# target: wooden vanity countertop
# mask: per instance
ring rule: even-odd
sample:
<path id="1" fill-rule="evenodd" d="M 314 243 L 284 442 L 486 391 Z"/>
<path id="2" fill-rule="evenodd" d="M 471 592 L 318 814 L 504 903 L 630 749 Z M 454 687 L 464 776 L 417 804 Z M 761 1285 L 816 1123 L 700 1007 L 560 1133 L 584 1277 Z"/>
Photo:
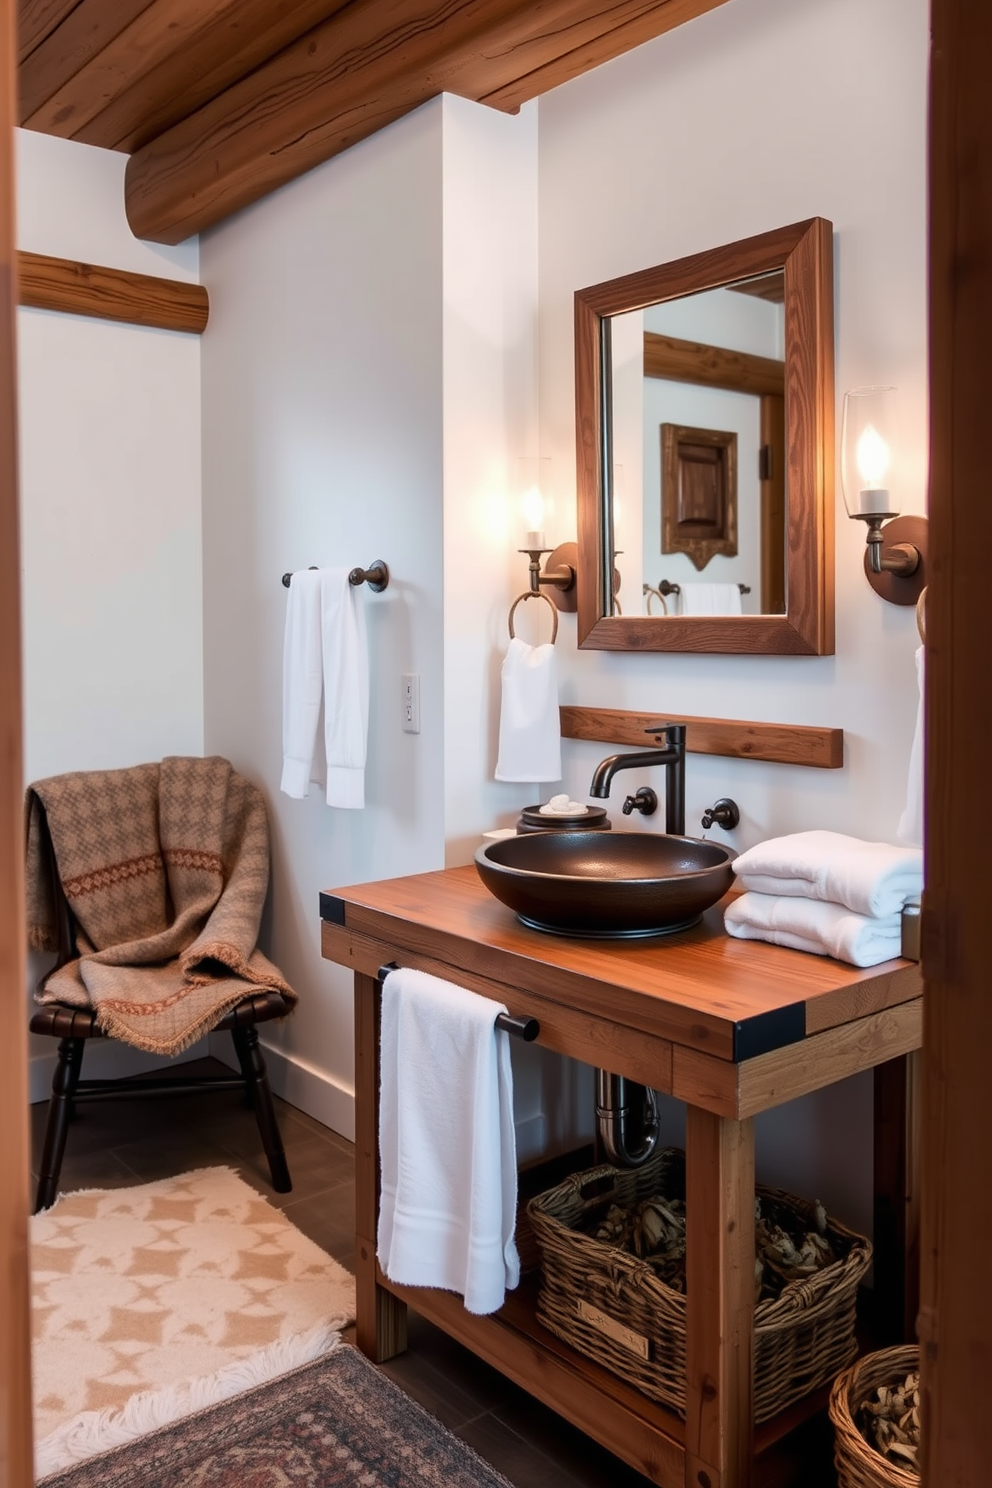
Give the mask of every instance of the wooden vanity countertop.
<path id="1" fill-rule="evenodd" d="M 919 964 L 898 958 L 864 970 L 824 957 L 730 937 L 723 929 L 724 900 L 706 912 L 699 926 L 672 936 L 637 940 L 576 939 L 530 930 L 485 889 L 473 865 L 326 891 L 320 895 L 323 955 L 373 977 L 383 962 L 394 961 L 443 976 L 491 996 L 500 994 L 512 1014 L 535 1007 L 535 999 L 590 1015 L 736 1065 L 847 1025 L 875 1025 L 877 1017 L 920 998 L 923 989 Z"/>

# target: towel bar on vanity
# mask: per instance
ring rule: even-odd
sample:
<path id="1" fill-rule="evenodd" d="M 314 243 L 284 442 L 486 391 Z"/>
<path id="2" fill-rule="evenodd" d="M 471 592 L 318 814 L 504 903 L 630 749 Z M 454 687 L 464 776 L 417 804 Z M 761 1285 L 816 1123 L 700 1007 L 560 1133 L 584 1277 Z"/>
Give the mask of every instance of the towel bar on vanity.
<path id="1" fill-rule="evenodd" d="M 501 1012 L 494 1020 L 495 1027 L 527 1042 L 535 1041 L 540 1032 L 540 1021 L 531 1017 L 516 1018 Z M 379 968 L 377 975 L 380 987 L 385 977 L 391 972 L 399 969 L 398 964 L 394 962 L 385 964 Z"/>
<path id="2" fill-rule="evenodd" d="M 366 582 L 374 593 L 382 592 L 388 587 L 390 575 L 387 564 L 382 560 L 374 560 L 367 570 L 357 566 L 349 572 L 349 583 L 356 587 Z M 287 573 L 282 574 L 282 586 L 289 588 L 293 573 Z M 317 567 L 312 564 L 311 571 Z"/>

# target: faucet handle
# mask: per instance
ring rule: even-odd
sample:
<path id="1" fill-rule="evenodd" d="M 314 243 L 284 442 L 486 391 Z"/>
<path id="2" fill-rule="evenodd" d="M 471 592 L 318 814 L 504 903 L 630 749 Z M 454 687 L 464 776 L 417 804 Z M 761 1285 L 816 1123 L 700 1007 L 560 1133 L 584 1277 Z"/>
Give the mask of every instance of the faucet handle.
<path id="1" fill-rule="evenodd" d="M 732 830 L 738 826 L 740 819 L 740 813 L 737 804 L 730 798 L 722 798 L 705 810 L 701 819 L 701 825 L 704 830 L 709 830 L 715 823 L 725 830 Z"/>
<path id="2" fill-rule="evenodd" d="M 657 737 L 663 734 L 668 736 L 669 743 L 684 746 L 686 730 L 685 724 L 668 721 L 660 721 L 643 730 L 646 733 Z"/>

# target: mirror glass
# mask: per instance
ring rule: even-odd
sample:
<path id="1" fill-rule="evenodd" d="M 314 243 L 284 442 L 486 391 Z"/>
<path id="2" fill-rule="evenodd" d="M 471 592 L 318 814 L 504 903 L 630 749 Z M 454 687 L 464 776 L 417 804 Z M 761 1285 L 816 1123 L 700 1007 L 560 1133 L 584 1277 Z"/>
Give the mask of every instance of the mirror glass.
<path id="1" fill-rule="evenodd" d="M 833 651 L 833 339 L 832 226 L 824 218 L 813 218 L 582 289 L 575 293 L 575 377 L 578 522 L 578 642 L 595 649 L 814 655 Z"/>
<path id="2" fill-rule="evenodd" d="M 785 610 L 785 427 L 784 272 L 780 271 L 606 318 L 603 329 L 610 342 L 613 466 L 612 543 L 622 591 L 611 597 L 611 614 L 670 616 L 682 614 L 783 614 Z"/>

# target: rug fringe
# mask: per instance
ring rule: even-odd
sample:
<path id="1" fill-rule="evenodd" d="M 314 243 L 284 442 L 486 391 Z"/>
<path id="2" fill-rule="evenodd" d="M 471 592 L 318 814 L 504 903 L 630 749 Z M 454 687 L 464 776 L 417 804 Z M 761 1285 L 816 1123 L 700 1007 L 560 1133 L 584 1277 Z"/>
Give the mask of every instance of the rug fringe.
<path id="1" fill-rule="evenodd" d="M 341 1344 L 340 1327 L 344 1325 L 344 1319 L 321 1323 L 306 1333 L 278 1342 L 245 1359 L 229 1365 L 213 1374 L 156 1391 L 146 1391 L 131 1397 L 123 1408 L 82 1412 L 35 1445 L 35 1474 L 38 1481 L 87 1458 L 109 1451 L 196 1412 L 275 1379 L 293 1369 L 336 1351 Z"/>

